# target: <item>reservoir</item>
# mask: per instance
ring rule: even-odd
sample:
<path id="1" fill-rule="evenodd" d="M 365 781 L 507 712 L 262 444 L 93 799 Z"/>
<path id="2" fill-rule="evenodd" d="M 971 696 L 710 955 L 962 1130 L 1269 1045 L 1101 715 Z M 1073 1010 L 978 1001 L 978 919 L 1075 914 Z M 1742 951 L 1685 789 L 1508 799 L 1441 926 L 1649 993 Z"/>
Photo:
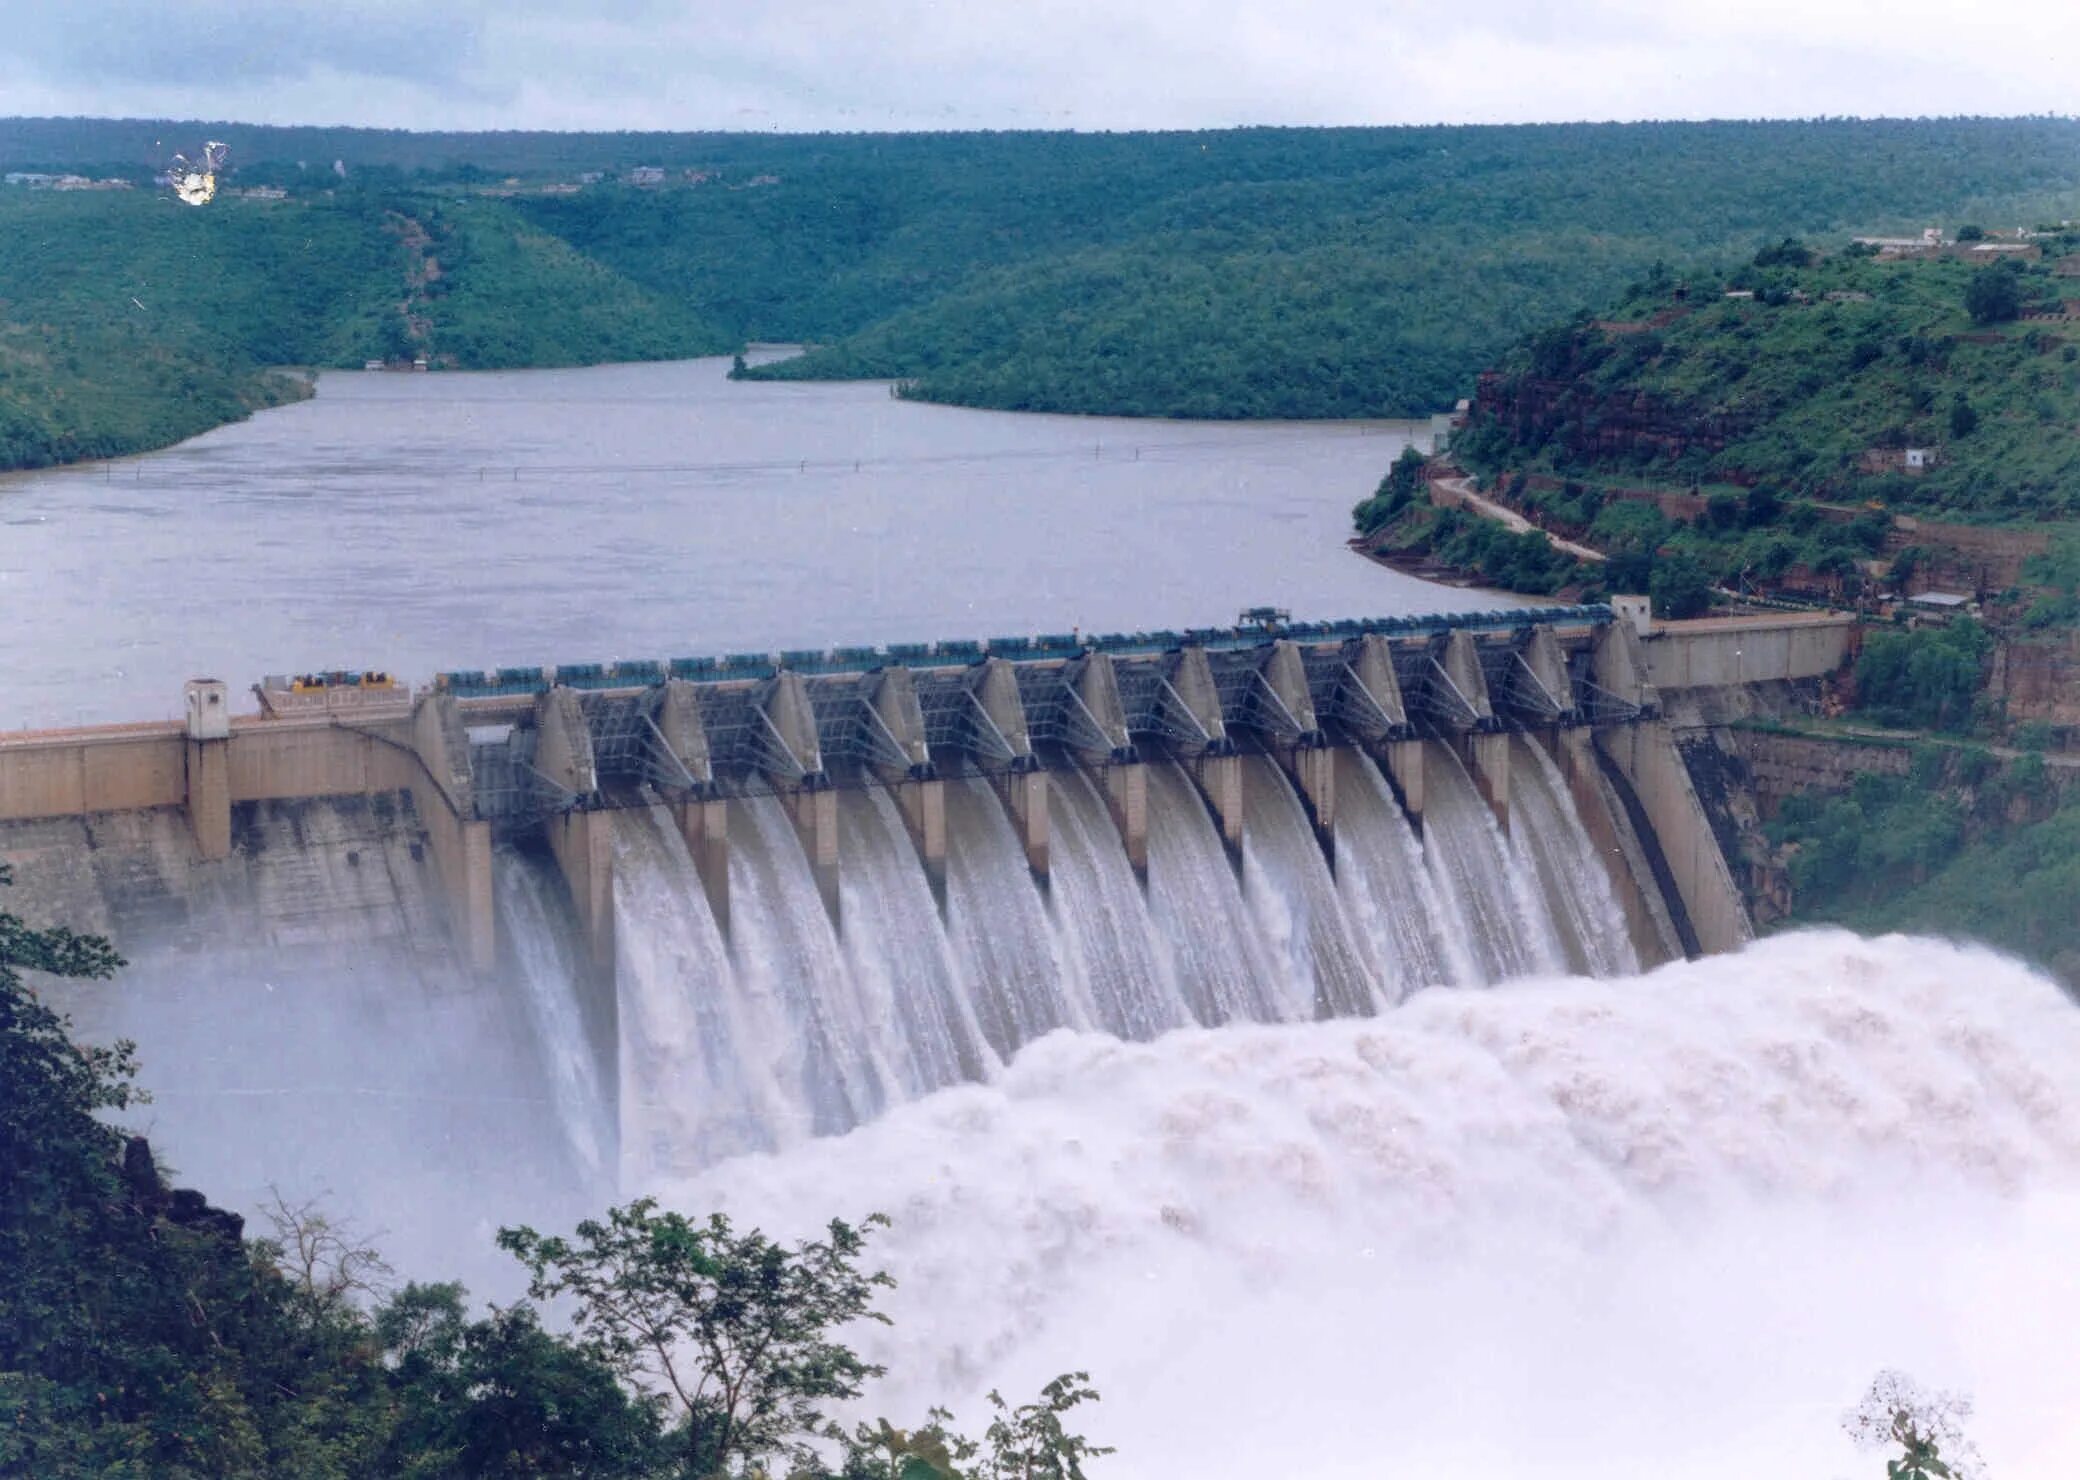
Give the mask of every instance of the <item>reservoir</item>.
<path id="1" fill-rule="evenodd" d="M 726 360 L 469 375 L 324 373 L 315 398 L 132 460 L 0 478 L 0 663 L 13 685 L 0 727 L 41 726 L 168 716 L 187 677 L 218 675 L 238 693 L 265 673 L 327 667 L 384 668 L 418 682 L 441 670 L 1069 630 L 1104 631 L 1230 623 L 1242 606 L 1276 603 L 1302 616 L 1390 615 L 1467 607 L 1467 596 L 1374 566 L 1345 548 L 1351 505 L 1369 494 L 1416 428 L 1410 423 L 1179 423 L 978 412 L 894 399 L 883 384 L 794 385 L 728 381 Z"/>

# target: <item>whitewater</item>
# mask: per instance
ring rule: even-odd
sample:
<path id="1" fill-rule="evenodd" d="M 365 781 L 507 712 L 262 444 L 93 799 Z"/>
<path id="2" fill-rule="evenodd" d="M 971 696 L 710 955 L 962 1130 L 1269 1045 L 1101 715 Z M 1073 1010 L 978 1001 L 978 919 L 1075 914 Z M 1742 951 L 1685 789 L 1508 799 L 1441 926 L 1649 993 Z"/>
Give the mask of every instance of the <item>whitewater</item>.
<path id="1" fill-rule="evenodd" d="M 884 1306 L 895 1322 L 853 1334 L 891 1372 L 862 1409 L 908 1425 L 942 1401 L 977 1429 L 984 1391 L 1026 1398 L 1055 1373 L 1086 1368 L 1105 1397 L 1086 1428 L 1119 1450 L 1094 1473 L 1113 1480 L 1171 1477 L 1853 1476 L 1878 1469 L 1839 1434 L 1838 1417 L 1882 1366 L 1978 1396 L 1974 1434 L 1998 1477 L 2070 1475 L 2080 1431 L 2065 1355 L 2080 1312 L 2080 1010 L 2050 981 L 1993 952 L 1944 942 L 1814 931 L 1620 980 L 1537 978 L 1480 990 L 1426 990 L 1374 1017 L 1174 1030 L 1143 1042 L 1063 1028 L 1026 1045 L 994 1077 L 899 1104 L 851 1132 L 726 1161 L 646 1190 L 793 1236 L 878 1211 L 895 1220 L 870 1251 L 899 1281 Z"/>

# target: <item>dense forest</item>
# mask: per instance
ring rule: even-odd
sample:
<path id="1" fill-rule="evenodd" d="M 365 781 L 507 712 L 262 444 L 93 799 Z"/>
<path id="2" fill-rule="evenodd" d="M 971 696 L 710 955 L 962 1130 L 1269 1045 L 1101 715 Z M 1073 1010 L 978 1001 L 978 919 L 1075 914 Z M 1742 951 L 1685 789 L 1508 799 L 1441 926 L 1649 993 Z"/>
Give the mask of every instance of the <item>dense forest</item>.
<path id="1" fill-rule="evenodd" d="M 0 186 L 0 466 L 92 456 L 161 443 L 297 392 L 267 370 L 415 356 L 460 369 L 715 353 L 749 340 L 816 343 L 814 353 L 752 374 L 897 378 L 909 394 L 969 404 L 1067 411 L 1222 417 L 1408 415 L 1450 404 L 1519 336 L 1646 278 L 1659 260 L 1737 264 L 1766 239 L 1917 227 L 1931 219 L 2032 220 L 2074 214 L 2080 199 L 2080 123 L 2056 119 L 1206 131 L 1202 133 L 854 135 L 427 134 L 194 123 L 0 120 L 0 167 L 131 180 L 136 189 L 70 193 Z M 230 147 L 224 191 L 192 211 L 151 186 L 152 173 L 211 138 Z"/>

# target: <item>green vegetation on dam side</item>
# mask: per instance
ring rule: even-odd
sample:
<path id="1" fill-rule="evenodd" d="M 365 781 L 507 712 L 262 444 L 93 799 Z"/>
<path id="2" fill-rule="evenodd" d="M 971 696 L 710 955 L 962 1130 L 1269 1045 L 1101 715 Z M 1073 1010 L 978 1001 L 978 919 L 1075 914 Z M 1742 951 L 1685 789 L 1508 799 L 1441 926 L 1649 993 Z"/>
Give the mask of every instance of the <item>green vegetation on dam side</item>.
<path id="1" fill-rule="evenodd" d="M 707 355 L 753 340 L 814 342 L 820 349 L 755 376 L 894 378 L 923 398 L 1008 409 L 1235 418 L 1415 415 L 1452 403 L 1519 336 L 1636 281 L 1658 261 L 1742 261 L 1761 239 L 1917 228 L 1931 220 L 2064 218 L 2080 203 L 2080 122 L 2030 119 L 1231 131 L 1163 134 L 731 135 L 451 135 L 86 120 L 0 120 L 0 161 L 9 170 L 127 180 L 131 190 L 0 189 L 0 466 L 29 466 L 151 448 L 299 393 L 276 369 L 426 358 L 436 367 L 504 368 Z M 211 205 L 187 209 L 151 187 L 167 143 L 225 140 L 232 168 Z"/>

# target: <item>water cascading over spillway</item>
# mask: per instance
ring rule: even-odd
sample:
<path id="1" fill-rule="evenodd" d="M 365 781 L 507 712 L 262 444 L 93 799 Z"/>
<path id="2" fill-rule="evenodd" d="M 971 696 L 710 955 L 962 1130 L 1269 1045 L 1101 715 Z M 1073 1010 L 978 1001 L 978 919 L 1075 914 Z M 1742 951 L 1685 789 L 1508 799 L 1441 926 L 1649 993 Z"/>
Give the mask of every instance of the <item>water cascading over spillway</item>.
<path id="1" fill-rule="evenodd" d="M 1529 859 L 1559 930 L 1571 970 L 1598 977 L 1638 972 L 1641 963 L 1613 889 L 1609 867 L 1600 859 L 1568 795 L 1566 783 L 1554 761 L 1535 740 L 1517 734 L 1511 737 L 1510 836 L 1517 853 Z"/>
<path id="2" fill-rule="evenodd" d="M 1464 933 L 1480 980 L 1491 982 L 1564 970 L 1564 958 L 1549 908 L 1529 867 L 1514 853 L 1490 809 L 1454 751 L 1439 742 L 1424 743 L 1424 855 L 1454 929 Z"/>
<path id="3" fill-rule="evenodd" d="M 603 1073 L 588 1040 L 584 955 L 546 858 L 500 851 L 499 905 L 559 1116 L 581 1160 L 598 1165 L 618 1139 L 622 1180 L 640 1186 L 748 1151 L 773 1151 L 866 1124 L 894 1105 L 995 1076 L 1027 1044 L 1063 1028 L 1143 1041 L 1180 1028 L 1367 1016 L 1426 986 L 1473 985 L 1577 964 L 1607 974 L 1636 961 L 1602 870 L 1553 764 L 1529 744 L 1516 753 L 1519 842 L 1513 848 L 1450 751 L 1428 747 L 1428 811 L 1420 842 L 1376 765 L 1355 749 L 1338 756 L 1337 864 L 1333 870 L 1295 785 L 1269 756 L 1242 756 L 1245 836 L 1239 862 L 1228 854 L 1208 805 L 1182 764 L 1158 757 L 1146 766 L 1149 874 L 1137 880 L 1096 777 L 1066 764 L 1050 771 L 1051 870 L 1043 888 L 991 783 L 974 775 L 947 778 L 948 860 L 942 911 L 893 793 L 870 784 L 836 794 L 841 929 L 832 923 L 786 801 L 767 794 L 730 800 L 730 930 L 725 940 L 673 812 L 656 802 L 613 811 L 616 1072 Z"/>
<path id="4" fill-rule="evenodd" d="M 1281 967 L 1279 986 L 1284 999 L 1282 1017 L 1289 1020 L 1370 1014 L 1377 1006 L 1373 985 L 1379 976 L 1362 939 L 1353 932 L 1310 819 L 1276 762 L 1263 755 L 1244 756 L 1244 892 Z"/>
<path id="5" fill-rule="evenodd" d="M 1145 1039 L 1192 1022 L 1165 951 L 1160 950 L 1146 899 L 1123 848 L 1105 802 L 1090 777 L 1071 766 L 1051 773 L 1054 840 L 1050 900 L 1061 945 L 1065 990 L 1088 1001 L 1093 1024 L 1122 1038 Z"/>
<path id="6" fill-rule="evenodd" d="M 550 862 L 502 847 L 493 858 L 495 897 L 502 939 L 508 943 L 512 968 L 540 1048 L 557 1116 L 582 1167 L 590 1174 L 608 1173 L 618 1134 L 607 1079 L 578 995 L 581 974 L 573 920 Z"/>
<path id="7" fill-rule="evenodd" d="M 1227 851 L 1195 786 L 1177 763 L 1152 763 L 1148 773 L 1149 889 L 1151 915 L 1166 943 L 1179 984 L 1199 1023 L 1212 1027 L 1228 1021 L 1276 1021 L 1285 1016 L 1285 995 L 1277 989 L 1280 968 L 1245 902 Z"/>
<path id="8" fill-rule="evenodd" d="M 745 1151 L 769 1149 L 808 1134 L 810 1118 L 798 1082 L 793 1036 L 768 1001 L 743 990 L 683 840 L 669 812 L 654 806 L 613 813 L 616 981 L 624 1181 L 641 1186 L 655 1173 Z"/>
<path id="9" fill-rule="evenodd" d="M 895 802 L 884 788 L 841 791 L 838 798 L 842 935 L 854 993 L 905 1098 L 957 1083 L 982 1079 L 994 1061 L 983 1041 L 937 906 Z"/>
<path id="10" fill-rule="evenodd" d="M 947 927 L 980 1031 L 999 1057 L 1007 1060 L 1023 1045 L 1059 1027 L 1092 1027 L 1090 1008 L 1068 992 L 1058 954 L 1059 944 L 1018 838 L 989 782 L 977 776 L 951 778 L 947 784 L 948 870 Z"/>
<path id="11" fill-rule="evenodd" d="M 888 1102 L 895 1077 L 880 1051 L 884 1041 L 854 984 L 843 951 L 782 800 L 766 794 L 731 802 L 732 813 L 748 825 L 732 830 L 729 875 L 731 898 L 731 953 L 741 985 L 766 1005 L 788 1035 L 792 1057 L 788 1075 L 807 1108 L 811 1129 L 820 1134 L 842 1131 L 872 1117 Z"/>
<path id="12" fill-rule="evenodd" d="M 1423 848 L 1379 768 L 1362 750 L 1342 751 L 1337 775 L 1338 839 L 1336 882 L 1354 927 L 1372 943 L 1372 954 L 1381 973 L 1382 997 L 1398 999 L 1422 987 L 1476 982 L 1480 979 L 1459 930 L 1446 917 L 1443 901 L 1424 863 Z"/>

